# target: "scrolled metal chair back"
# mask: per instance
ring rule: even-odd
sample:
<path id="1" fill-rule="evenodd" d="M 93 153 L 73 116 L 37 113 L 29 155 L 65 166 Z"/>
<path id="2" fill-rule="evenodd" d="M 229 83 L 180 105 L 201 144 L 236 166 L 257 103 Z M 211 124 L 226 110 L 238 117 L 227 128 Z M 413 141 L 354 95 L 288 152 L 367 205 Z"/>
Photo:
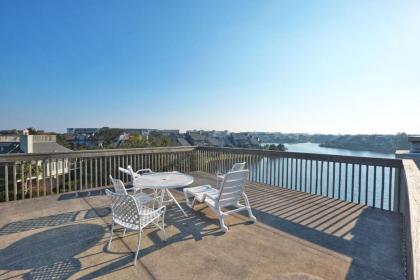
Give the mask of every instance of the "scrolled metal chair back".
<path id="1" fill-rule="evenodd" d="M 114 179 L 110 174 L 109 177 L 112 183 L 116 194 L 126 195 L 128 194 L 124 184 L 120 179 Z"/>
<path id="2" fill-rule="evenodd" d="M 136 201 L 134 197 L 130 195 L 125 195 L 114 193 L 106 189 L 106 194 L 110 199 L 111 203 L 112 217 L 114 221 L 118 224 L 122 225 L 125 227 L 133 229 L 138 229 L 140 226 L 140 221 L 139 206 Z"/>

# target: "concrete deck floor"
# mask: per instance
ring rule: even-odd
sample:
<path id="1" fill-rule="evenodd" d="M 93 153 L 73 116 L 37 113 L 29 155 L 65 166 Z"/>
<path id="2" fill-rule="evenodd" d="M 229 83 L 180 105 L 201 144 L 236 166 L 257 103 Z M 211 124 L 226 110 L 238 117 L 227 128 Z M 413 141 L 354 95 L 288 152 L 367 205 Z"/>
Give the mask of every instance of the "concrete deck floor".
<path id="1" fill-rule="evenodd" d="M 225 235 L 219 230 L 217 217 L 203 205 L 196 205 L 195 211 L 187 210 L 189 215 L 186 219 L 174 205 L 168 208 L 166 218 L 168 241 L 163 243 L 161 232 L 153 228 L 147 229 L 143 237 L 143 246 L 137 266 L 132 266 L 133 254 L 137 239 L 136 233 L 130 232 L 123 239 L 121 230 L 117 230 L 117 236 L 108 252 L 106 245 L 109 235 L 110 218 L 107 199 L 102 190 L 82 193 L 76 197 L 74 193 L 51 196 L 37 199 L 5 203 L 0 204 L 0 279 L 60 279 L 64 278 L 79 279 L 101 278 L 106 279 L 348 279 L 404 279 L 403 257 L 401 248 L 402 220 L 399 215 L 350 203 L 274 187 L 249 183 L 246 190 L 258 221 L 255 225 L 249 223 L 245 213 L 229 217 L 226 222 L 230 229 Z M 195 184 L 214 183 L 213 176 L 203 173 L 194 173 Z"/>

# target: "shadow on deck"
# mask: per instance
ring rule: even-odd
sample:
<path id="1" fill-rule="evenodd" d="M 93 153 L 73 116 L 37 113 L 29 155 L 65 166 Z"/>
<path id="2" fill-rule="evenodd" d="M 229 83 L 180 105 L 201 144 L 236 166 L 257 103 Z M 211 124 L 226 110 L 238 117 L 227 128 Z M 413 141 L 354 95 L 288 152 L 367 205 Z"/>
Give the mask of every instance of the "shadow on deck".
<path id="1" fill-rule="evenodd" d="M 235 215 L 225 220 L 231 231 L 225 235 L 219 230 L 217 217 L 203 205 L 197 205 L 194 211 L 188 210 L 186 219 L 176 207 L 169 207 L 166 216 L 168 241 L 163 243 L 161 233 L 153 228 L 147 229 L 143 239 L 143 247 L 137 267 L 132 266 L 133 254 L 129 253 L 136 247 L 136 232 L 128 233 L 125 238 L 117 238 L 108 252 L 106 245 L 109 236 L 110 214 L 107 200 L 102 190 L 81 193 L 77 196 L 73 193 L 0 204 L 0 280 L 15 277 L 27 279 L 75 278 L 90 279 L 98 277 L 122 279 L 132 278 L 151 279 L 189 279 L 197 277 L 208 279 L 230 278 L 241 279 L 404 279 L 403 259 L 401 247 L 402 219 L 399 215 L 346 202 L 270 186 L 249 183 L 246 190 L 258 221 L 255 225 L 248 222 L 247 216 Z M 214 185 L 214 176 L 199 172 L 193 173 L 196 185 L 209 183 Z M 122 231 L 117 231 L 117 235 L 122 236 Z"/>

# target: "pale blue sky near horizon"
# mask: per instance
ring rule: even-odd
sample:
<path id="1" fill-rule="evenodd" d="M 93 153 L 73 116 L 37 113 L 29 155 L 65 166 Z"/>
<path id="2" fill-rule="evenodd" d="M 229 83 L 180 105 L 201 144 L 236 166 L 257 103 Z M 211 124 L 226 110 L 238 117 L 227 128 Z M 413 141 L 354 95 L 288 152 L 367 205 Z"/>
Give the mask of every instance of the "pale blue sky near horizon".
<path id="1" fill-rule="evenodd" d="M 420 1 L 414 1 L 200 1 L 104 1 L 90 0 L 36 1 L 0 1 L 0 129 L 34 127 L 50 131 L 63 131 L 68 127 L 126 127 L 180 129 L 211 129 L 237 131 L 269 131 L 323 133 L 420 133 Z"/>

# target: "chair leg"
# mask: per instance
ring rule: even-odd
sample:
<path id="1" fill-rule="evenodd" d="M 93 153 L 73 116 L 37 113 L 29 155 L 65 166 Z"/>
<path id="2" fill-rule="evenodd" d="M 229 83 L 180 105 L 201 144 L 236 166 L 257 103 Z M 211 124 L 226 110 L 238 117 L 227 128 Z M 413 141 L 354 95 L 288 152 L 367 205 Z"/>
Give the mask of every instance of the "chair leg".
<path id="1" fill-rule="evenodd" d="M 228 232 L 228 227 L 225 225 L 224 220 L 224 216 L 219 208 L 219 212 L 218 214 L 221 230 L 224 232 Z"/>
<path id="2" fill-rule="evenodd" d="M 126 228 L 124 228 L 123 235 L 122 237 L 124 238 L 126 233 Z"/>
<path id="3" fill-rule="evenodd" d="M 249 216 L 254 223 L 256 222 L 256 217 L 253 215 L 249 201 L 247 196 L 244 192 L 243 194 L 243 198 L 244 196 L 245 203 Z"/>
<path id="4" fill-rule="evenodd" d="M 185 199 L 186 201 L 186 205 L 191 208 L 193 207 L 194 200 L 193 203 L 190 202 L 187 192 L 184 192 Z"/>
<path id="5" fill-rule="evenodd" d="M 139 251 L 141 246 L 141 230 L 139 230 L 138 237 L 137 249 L 134 260 L 134 265 L 136 265 Z"/>
<path id="6" fill-rule="evenodd" d="M 108 243 L 107 248 L 109 251 L 110 247 L 112 241 L 113 235 L 114 224 L 114 221 L 112 221 L 110 236 L 110 239 Z"/>
<path id="7" fill-rule="evenodd" d="M 162 229 L 164 237 L 164 241 L 166 242 L 167 241 L 167 237 L 165 228 L 164 215 L 163 213 L 162 218 Z"/>

